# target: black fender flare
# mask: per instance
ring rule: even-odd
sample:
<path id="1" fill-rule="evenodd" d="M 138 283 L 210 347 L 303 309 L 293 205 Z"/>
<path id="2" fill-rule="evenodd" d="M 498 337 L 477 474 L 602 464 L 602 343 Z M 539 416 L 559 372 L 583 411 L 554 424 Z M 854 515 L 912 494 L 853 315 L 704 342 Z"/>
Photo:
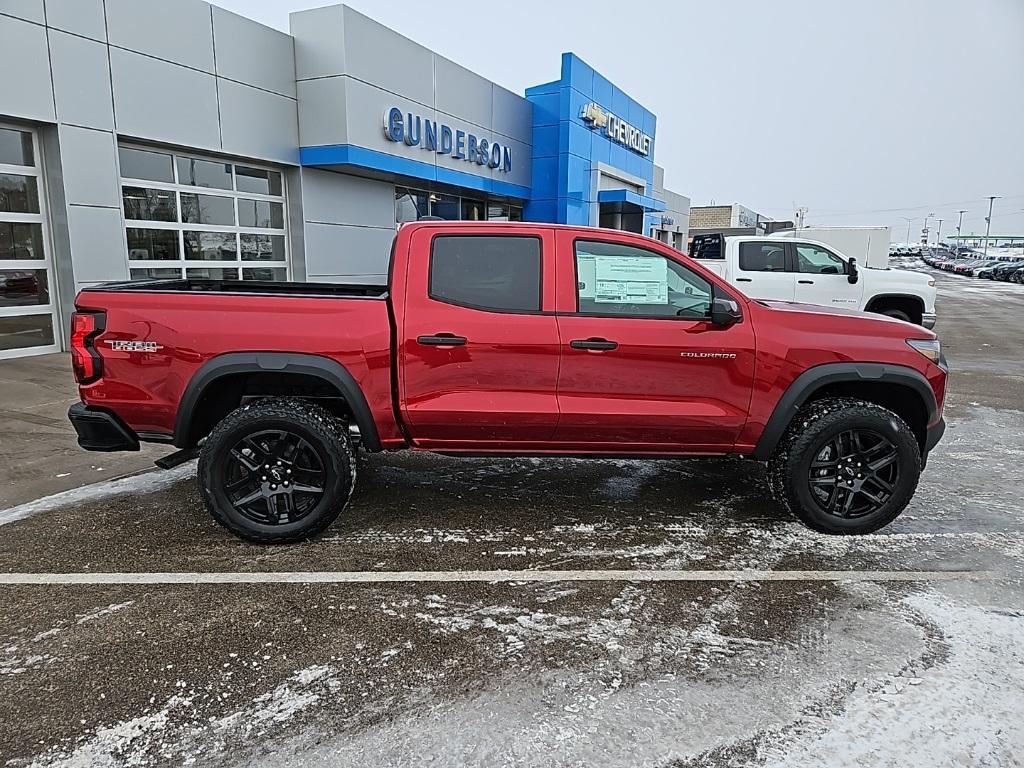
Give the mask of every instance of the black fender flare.
<path id="1" fill-rule="evenodd" d="M 927 380 L 920 372 L 905 366 L 888 364 L 845 362 L 823 364 L 806 370 L 792 382 L 779 400 L 758 441 L 752 456 L 755 460 L 766 461 L 771 456 L 794 416 L 816 391 L 830 384 L 858 381 L 893 384 L 908 388 L 917 393 L 922 400 L 927 412 L 927 423 L 932 424 L 938 411 L 935 395 Z"/>
<path id="2" fill-rule="evenodd" d="M 206 362 L 191 378 L 180 399 L 174 429 L 174 445 L 180 448 L 190 447 L 189 432 L 194 411 L 204 391 L 213 383 L 224 376 L 249 372 L 295 373 L 318 377 L 337 389 L 351 410 L 355 421 L 359 428 L 361 442 L 367 450 L 375 452 L 382 450 L 378 431 L 365 396 L 354 377 L 343 365 L 332 359 L 313 354 L 274 352 L 240 352 L 220 355 Z"/>

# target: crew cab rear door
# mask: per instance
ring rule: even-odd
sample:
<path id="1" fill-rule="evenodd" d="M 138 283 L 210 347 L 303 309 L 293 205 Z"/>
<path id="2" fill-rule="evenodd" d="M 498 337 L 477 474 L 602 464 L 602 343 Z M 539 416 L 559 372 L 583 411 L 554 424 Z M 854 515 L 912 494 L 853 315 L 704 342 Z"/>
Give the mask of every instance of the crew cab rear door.
<path id="1" fill-rule="evenodd" d="M 417 228 L 411 235 L 403 307 L 397 322 L 399 403 L 414 446 L 435 449 L 502 450 L 550 440 L 558 418 L 556 391 L 560 349 L 554 306 L 553 232 L 549 229 L 517 226 L 497 233 L 493 225 L 478 228 L 470 226 Z"/>
<path id="2" fill-rule="evenodd" d="M 753 385 L 755 340 L 750 318 L 725 328 L 710 323 L 712 283 L 692 268 L 685 256 L 655 243 L 639 244 L 636 238 L 600 231 L 558 230 L 558 323 L 563 346 L 558 386 L 559 424 L 554 437 L 560 449 L 610 452 L 718 452 L 731 449 L 745 423 Z"/>
<path id="3" fill-rule="evenodd" d="M 733 262 L 733 275 L 730 281 L 741 291 L 751 298 L 787 301 L 795 301 L 796 289 L 796 277 L 790 267 L 791 261 L 791 245 L 783 239 L 767 239 L 765 240 L 743 240 L 729 243 L 729 257 Z"/>

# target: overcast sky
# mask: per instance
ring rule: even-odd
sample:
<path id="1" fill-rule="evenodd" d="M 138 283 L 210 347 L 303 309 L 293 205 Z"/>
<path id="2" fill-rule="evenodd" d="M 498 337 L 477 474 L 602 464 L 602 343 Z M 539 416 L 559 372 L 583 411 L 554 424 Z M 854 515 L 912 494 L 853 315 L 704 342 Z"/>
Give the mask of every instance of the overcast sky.
<path id="1" fill-rule="evenodd" d="M 517 93 L 558 77 L 560 52 L 573 51 L 657 115 L 656 162 L 666 168 L 666 186 L 691 197 L 694 205 L 739 202 L 777 219 L 792 217 L 794 204 L 809 208 L 808 223 L 891 224 L 894 242 L 905 240 L 909 216 L 916 237 L 926 213 L 945 219 L 941 231 L 952 233 L 958 209 L 966 209 L 963 232 L 983 231 L 988 195 L 1004 196 L 994 204 L 993 233 L 1024 234 L 1024 0 L 720 0 L 511 0 L 507 3 L 434 3 L 421 0 L 351 0 L 346 4 Z M 329 4 L 315 0 L 215 0 L 218 5 L 287 32 L 289 11 Z"/>

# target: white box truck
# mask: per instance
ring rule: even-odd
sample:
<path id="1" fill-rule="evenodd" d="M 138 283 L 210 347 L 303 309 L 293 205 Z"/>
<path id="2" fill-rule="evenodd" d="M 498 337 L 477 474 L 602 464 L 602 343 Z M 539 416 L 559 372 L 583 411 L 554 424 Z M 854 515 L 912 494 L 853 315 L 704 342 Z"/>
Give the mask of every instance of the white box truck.
<path id="1" fill-rule="evenodd" d="M 812 225 L 798 230 L 782 230 L 770 236 L 775 237 L 800 238 L 827 244 L 843 254 L 857 259 L 858 264 L 876 269 L 885 269 L 889 267 L 890 228 L 886 226 L 816 226 Z"/>

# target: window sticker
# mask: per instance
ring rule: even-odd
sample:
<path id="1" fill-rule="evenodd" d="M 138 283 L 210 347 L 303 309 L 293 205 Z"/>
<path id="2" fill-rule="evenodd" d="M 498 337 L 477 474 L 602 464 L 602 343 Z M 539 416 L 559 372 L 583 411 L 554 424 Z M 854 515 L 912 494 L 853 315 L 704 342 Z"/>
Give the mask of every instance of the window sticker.
<path id="1" fill-rule="evenodd" d="M 668 263 L 664 258 L 639 256 L 614 256 L 579 254 L 578 259 L 579 298 L 592 300 L 596 303 L 613 304 L 668 304 Z"/>

